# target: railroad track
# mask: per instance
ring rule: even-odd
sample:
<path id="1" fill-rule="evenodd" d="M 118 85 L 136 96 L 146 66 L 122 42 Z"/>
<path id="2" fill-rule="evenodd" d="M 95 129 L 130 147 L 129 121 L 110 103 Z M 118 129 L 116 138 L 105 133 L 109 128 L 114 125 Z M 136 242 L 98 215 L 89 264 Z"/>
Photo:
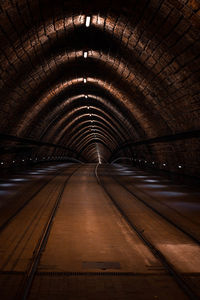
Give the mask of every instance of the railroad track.
<path id="1" fill-rule="evenodd" d="M 23 300 L 27 299 L 35 276 L 37 271 L 38 265 L 43 252 L 46 246 L 49 235 L 51 230 L 52 224 L 62 197 L 64 191 L 69 180 L 72 176 L 80 167 L 79 165 L 67 178 L 64 182 L 60 190 L 56 200 L 51 211 L 47 220 L 43 228 L 43 231 L 33 252 L 33 256 L 32 257 L 25 273 L 23 271 L 24 277 L 20 285 L 20 289 L 19 289 L 15 298 L 17 300 Z M 10 273 L 12 277 L 12 272 L 10 272 Z"/>
<path id="2" fill-rule="evenodd" d="M 196 243 L 199 245 L 200 245 L 200 240 L 195 237 L 194 236 L 179 225 L 174 222 L 166 216 L 159 211 L 154 207 L 148 203 L 131 190 L 124 184 L 118 179 L 114 176 L 113 179 L 129 193 L 135 198 L 139 201 L 143 203 L 143 204 L 165 220 L 172 225 L 177 229 L 186 235 Z"/>
<path id="3" fill-rule="evenodd" d="M 174 212 L 183 218 L 187 220 L 197 226 L 199 226 L 200 224 L 200 223 L 193 220 L 192 220 L 179 212 L 179 211 L 174 208 L 170 206 L 165 203 L 162 202 L 162 205 L 166 207 L 170 210 Z M 137 192 L 134 192 L 126 187 L 122 182 L 114 176 L 113 178 L 117 180 L 119 184 L 127 188 L 127 191 L 129 191 L 139 199 L 143 200 L 148 206 L 148 203 L 143 199 L 139 196 L 138 197 Z M 141 189 L 137 187 L 138 188 L 134 187 L 135 190 L 141 193 L 141 192 L 146 196 L 150 199 L 154 200 L 155 202 L 155 198 L 143 190 L 141 191 Z M 200 241 L 197 237 L 196 240 L 197 242 L 197 239 L 200 243 Z M 115 172 L 117 170 L 113 168 Z M 167 217 L 163 215 L 166 219 L 167 219 Z M 154 207 L 152 208 L 156 210 Z M 119 176 L 117 175 L 116 175 L 117 177 Z M 182 227 L 180 226 L 179 226 L 180 228 Z M 189 233 L 189 234 L 193 235 L 190 233 Z M 182 229 L 184 230 L 183 227 Z M 195 238 L 194 235 L 193 237 Z"/>
<path id="4" fill-rule="evenodd" d="M 182 276 L 176 269 L 167 259 L 157 247 L 151 242 L 137 226 L 133 221 L 124 211 L 111 194 L 101 180 L 98 174 L 98 169 L 99 165 L 98 163 L 95 169 L 95 175 L 97 179 L 97 181 L 101 186 L 114 205 L 131 228 L 148 248 L 155 257 L 156 258 L 160 261 L 163 266 L 174 279 L 178 285 L 190 299 L 194 300 L 198 300 L 200 298 L 199 297 L 188 284 Z"/>
<path id="5" fill-rule="evenodd" d="M 38 190 L 34 192 L 31 196 L 27 198 L 25 202 L 14 211 L 9 217 L 9 218 L 0 225 L 0 233 L 4 230 L 9 223 L 19 214 L 26 205 L 42 191 L 45 187 L 59 175 L 64 171 L 62 170 L 60 171 L 58 171 L 54 174 L 51 175 L 54 176 L 50 178 L 52 179 L 47 180 L 42 184 Z"/>

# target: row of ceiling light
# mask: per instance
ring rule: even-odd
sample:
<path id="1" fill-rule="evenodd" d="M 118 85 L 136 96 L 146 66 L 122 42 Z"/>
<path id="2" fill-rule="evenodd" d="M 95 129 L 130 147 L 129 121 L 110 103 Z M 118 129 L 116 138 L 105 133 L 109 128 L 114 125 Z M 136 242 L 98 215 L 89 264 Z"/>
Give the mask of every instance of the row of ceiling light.
<path id="1" fill-rule="evenodd" d="M 85 25 L 86 27 L 90 27 L 91 23 L 91 18 L 90 16 L 86 16 Z M 101 159 L 97 143 L 96 146 L 96 147 L 98 159 L 99 163 L 101 163 Z M 92 127 L 91 125 L 90 131 L 91 131 L 95 132 L 93 134 L 94 138 L 96 138 L 96 130 L 93 125 Z M 87 51 L 83 51 L 83 56 L 85 59 L 88 58 L 88 53 Z M 87 84 L 87 78 L 83 78 L 84 85 L 86 82 Z M 85 96 L 86 100 L 88 97 L 86 94 Z M 89 117 L 92 117 L 92 114 L 89 114 Z M 93 120 L 90 120 L 91 123 L 93 123 Z M 90 109 L 89 105 L 87 108 L 88 109 Z"/>
<path id="2" fill-rule="evenodd" d="M 86 16 L 85 26 L 88 27 L 90 27 L 91 23 L 91 18 L 90 16 Z M 83 52 L 83 56 L 85 59 L 88 58 L 88 53 L 89 52 L 85 51 Z M 87 83 L 87 78 L 83 78 L 83 82 L 86 83 Z M 164 166 L 162 167 L 166 167 L 167 164 L 165 163 L 161 164 Z M 182 169 L 182 165 L 178 165 L 178 168 L 181 169 Z M 152 165 L 156 164 L 154 163 L 156 162 L 151 162 Z M 88 98 L 87 94 L 86 96 L 85 94 L 85 98 Z M 96 137 L 96 135 L 94 132 L 94 137 Z M 91 129 L 91 131 L 94 130 L 95 132 L 95 129 Z M 143 160 L 137 160 L 140 162 Z M 93 121 L 94 120 L 91 120 L 91 124 Z M 144 162 L 147 163 L 146 159 Z M 91 117 L 91 113 L 89 116 Z M 89 106 L 88 109 L 90 108 Z M 94 127 L 93 125 L 92 127 Z"/>
<path id="3" fill-rule="evenodd" d="M 86 16 L 85 26 L 88 27 L 90 26 L 91 22 L 91 17 L 90 16 Z M 83 53 L 84 58 L 87 58 L 88 57 L 88 53 L 89 52 L 85 51 Z M 84 83 L 88 82 L 86 81 L 88 80 L 84 79 Z"/>
<path id="4" fill-rule="evenodd" d="M 91 17 L 90 16 L 86 16 L 85 26 L 88 27 L 91 25 Z M 88 52 L 86 51 L 83 52 L 83 57 L 86 58 L 88 57 Z M 83 78 L 83 82 L 86 83 L 87 83 L 87 78 Z M 84 97 L 87 98 L 87 96 Z"/>

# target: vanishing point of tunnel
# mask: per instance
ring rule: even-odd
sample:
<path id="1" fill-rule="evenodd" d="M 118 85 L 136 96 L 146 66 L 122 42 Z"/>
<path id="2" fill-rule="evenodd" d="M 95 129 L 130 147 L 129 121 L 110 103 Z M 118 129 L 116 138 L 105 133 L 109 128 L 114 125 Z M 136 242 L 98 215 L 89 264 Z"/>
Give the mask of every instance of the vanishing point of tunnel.
<path id="1" fill-rule="evenodd" d="M 0 300 L 200 300 L 200 79 L 200 0 L 11 0 L 0 0 Z"/>

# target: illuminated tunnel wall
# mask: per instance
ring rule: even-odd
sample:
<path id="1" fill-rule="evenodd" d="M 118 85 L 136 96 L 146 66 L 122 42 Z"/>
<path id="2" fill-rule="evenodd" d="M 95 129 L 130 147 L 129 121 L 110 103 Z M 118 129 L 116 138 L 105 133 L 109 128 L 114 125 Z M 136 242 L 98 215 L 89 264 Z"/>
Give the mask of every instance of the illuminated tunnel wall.
<path id="1" fill-rule="evenodd" d="M 0 124 L 0 153 L 1 167 L 8 167 L 16 163 L 25 162 L 36 159 L 61 159 L 65 157 L 72 157 L 85 162 L 111 162 L 120 157 L 129 157 L 135 164 L 193 175 L 199 175 L 200 150 L 200 101 L 199 97 L 200 39 L 200 8 L 199 1 L 192 0 L 110 1 L 67 1 L 27 0 L 9 1 L 0 1 L 1 81 Z"/>

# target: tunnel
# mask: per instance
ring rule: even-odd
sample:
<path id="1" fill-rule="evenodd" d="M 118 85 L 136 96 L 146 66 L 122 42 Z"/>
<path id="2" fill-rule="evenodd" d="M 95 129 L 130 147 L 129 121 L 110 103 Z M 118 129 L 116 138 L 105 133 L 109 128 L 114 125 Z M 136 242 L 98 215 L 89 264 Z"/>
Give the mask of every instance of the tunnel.
<path id="1" fill-rule="evenodd" d="M 199 0 L 103 0 L 99 1 L 79 0 L 0 0 L 0 82 L 1 90 L 0 113 L 0 296 L 2 300 L 13 299 L 79 299 L 92 300 L 200 299 L 200 190 L 199 186 L 200 170 L 200 4 Z"/>

